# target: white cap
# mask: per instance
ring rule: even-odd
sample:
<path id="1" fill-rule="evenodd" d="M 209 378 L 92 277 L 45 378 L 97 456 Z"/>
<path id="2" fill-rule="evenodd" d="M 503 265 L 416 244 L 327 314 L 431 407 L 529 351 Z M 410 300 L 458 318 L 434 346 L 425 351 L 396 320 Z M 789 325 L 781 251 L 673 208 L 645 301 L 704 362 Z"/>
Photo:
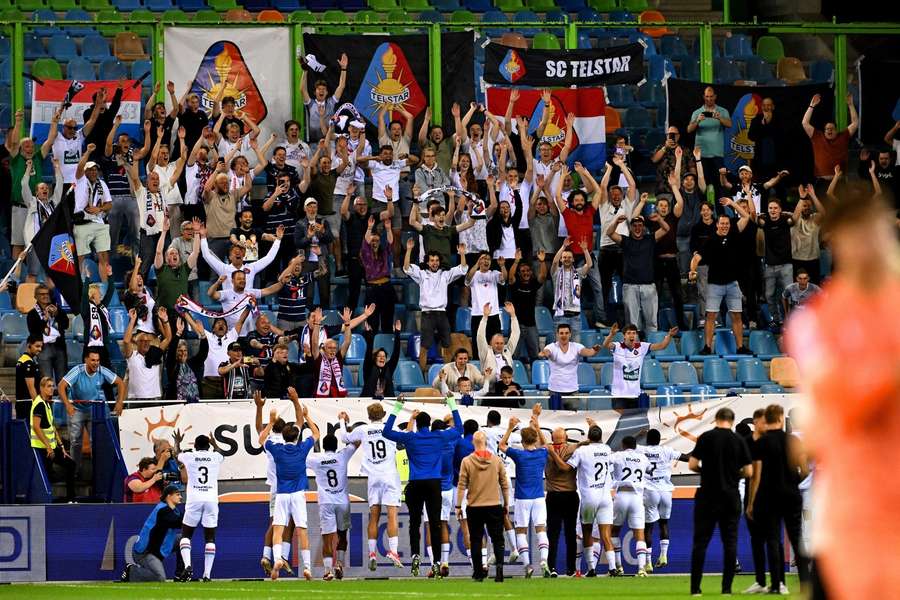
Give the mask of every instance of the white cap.
<path id="1" fill-rule="evenodd" d="M 745 170 L 751 173 L 752 174 L 753 173 L 751 167 L 747 165 L 741 165 L 743 166 L 739 167 L 738 172 Z"/>
<path id="2" fill-rule="evenodd" d="M 98 167 L 97 163 L 93 161 L 89 161 L 85 164 L 84 168 L 85 170 Z"/>
<path id="3" fill-rule="evenodd" d="M 308 197 L 304 202 L 304 207 L 305 207 L 311 204 L 317 204 L 317 200 L 316 199 L 312 197 Z"/>

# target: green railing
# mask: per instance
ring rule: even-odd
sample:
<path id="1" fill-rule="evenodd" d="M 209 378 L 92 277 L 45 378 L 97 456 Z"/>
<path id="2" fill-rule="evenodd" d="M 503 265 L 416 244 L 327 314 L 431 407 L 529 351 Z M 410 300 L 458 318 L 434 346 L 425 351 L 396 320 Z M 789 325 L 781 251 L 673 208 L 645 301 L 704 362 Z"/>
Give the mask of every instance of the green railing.
<path id="1" fill-rule="evenodd" d="M 469 28 L 474 30 L 536 28 L 564 31 L 563 48 L 572 49 L 577 47 L 579 31 L 661 26 L 678 31 L 689 30 L 698 34 L 700 79 L 705 82 L 714 83 L 714 35 L 738 30 L 745 32 L 763 32 L 770 35 L 833 35 L 832 51 L 834 59 L 835 120 L 839 128 L 845 127 L 849 118 L 844 100 L 848 89 L 848 36 L 900 35 L 900 24 L 884 23 L 816 23 L 796 22 L 774 23 L 728 23 L 727 9 L 723 22 L 704 22 L 626 23 L 572 21 L 562 22 L 507 22 L 431 23 L 414 20 L 385 23 L 321 23 L 314 20 L 285 23 L 257 22 L 223 22 L 217 23 L 171 22 L 151 20 L 131 20 L 126 22 L 70 21 L 45 22 L 37 21 L 0 21 L 0 28 L 12 32 L 11 61 L 12 74 L 25 72 L 24 34 L 27 29 L 45 25 L 72 26 L 124 25 L 125 29 L 135 25 L 152 26 L 150 53 L 153 63 L 153 76 L 156 81 L 165 81 L 164 48 L 165 26 L 194 27 L 290 27 L 293 48 L 302 47 L 302 32 L 307 31 L 327 33 L 334 28 L 351 29 L 355 32 L 388 33 L 420 32 L 429 35 L 430 63 L 430 100 L 435 120 L 439 122 L 442 114 L 441 107 L 442 67 L 440 59 L 441 31 Z M 24 79 L 12 75 L 11 80 L 12 110 L 25 108 Z M 302 119 L 304 113 L 299 93 L 294 93 L 292 103 L 294 116 Z M 294 89 L 298 86 L 300 76 L 296 61 L 292 61 Z"/>

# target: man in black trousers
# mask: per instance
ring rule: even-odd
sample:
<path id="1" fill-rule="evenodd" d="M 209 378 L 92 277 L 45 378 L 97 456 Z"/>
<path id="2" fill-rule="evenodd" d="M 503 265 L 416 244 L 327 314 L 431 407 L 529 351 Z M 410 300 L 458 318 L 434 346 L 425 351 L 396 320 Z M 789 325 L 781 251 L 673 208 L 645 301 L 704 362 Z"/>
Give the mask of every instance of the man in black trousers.
<path id="1" fill-rule="evenodd" d="M 557 556 L 561 529 L 565 535 L 566 547 L 566 575 L 574 576 L 576 572 L 576 543 L 580 500 L 577 492 L 576 473 L 574 469 L 561 470 L 554 460 L 548 460 L 545 467 L 546 502 L 547 508 L 547 527 L 549 546 L 548 564 L 551 570 L 551 577 L 557 577 Z M 548 450 L 558 453 L 564 462 L 573 454 L 578 445 L 568 443 L 566 430 L 560 427 L 553 430 L 551 436 L 552 444 Z"/>
<path id="2" fill-rule="evenodd" d="M 751 456 L 745 441 L 732 431 L 735 415 L 730 408 L 721 408 L 715 414 L 715 427 L 700 436 L 689 460 L 689 469 L 700 474 L 700 486 L 695 497 L 694 518 L 694 532 L 691 562 L 691 594 L 701 595 L 700 585 L 702 577 L 706 551 L 716 525 L 718 525 L 723 546 L 723 565 L 722 594 L 731 594 L 737 550 L 737 536 L 738 522 L 742 511 L 738 486 L 741 478 L 751 477 L 752 471 Z"/>
<path id="3" fill-rule="evenodd" d="M 766 431 L 755 444 L 753 450 L 753 473 L 749 491 L 747 514 L 748 519 L 754 521 L 758 530 L 763 534 L 771 573 L 770 593 L 788 593 L 784 581 L 784 554 L 781 546 L 782 522 L 796 556 L 796 561 L 801 582 L 807 581 L 809 572 L 808 561 L 799 542 L 802 517 L 802 498 L 798 485 L 810 472 L 801 441 L 795 436 L 787 434 L 784 430 L 784 411 L 782 406 L 773 403 L 765 408 Z"/>

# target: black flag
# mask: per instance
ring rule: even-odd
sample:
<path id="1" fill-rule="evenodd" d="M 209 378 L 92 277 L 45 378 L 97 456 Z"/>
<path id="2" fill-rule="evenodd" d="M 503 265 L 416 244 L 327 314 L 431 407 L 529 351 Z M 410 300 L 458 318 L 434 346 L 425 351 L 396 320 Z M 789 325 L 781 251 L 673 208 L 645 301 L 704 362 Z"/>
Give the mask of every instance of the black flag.
<path id="1" fill-rule="evenodd" d="M 67 202 L 60 202 L 32 240 L 32 249 L 36 254 L 47 275 L 53 282 L 73 310 L 81 305 L 82 293 L 82 282 L 79 271 L 75 243 L 72 236 L 73 224 L 71 209 Z"/>

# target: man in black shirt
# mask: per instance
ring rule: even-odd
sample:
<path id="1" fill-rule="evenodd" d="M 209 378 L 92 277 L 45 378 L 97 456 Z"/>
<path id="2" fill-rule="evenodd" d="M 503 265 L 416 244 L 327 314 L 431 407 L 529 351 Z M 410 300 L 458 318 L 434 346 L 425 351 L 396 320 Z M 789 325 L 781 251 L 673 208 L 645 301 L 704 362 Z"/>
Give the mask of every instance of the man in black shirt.
<path id="1" fill-rule="evenodd" d="M 43 335 L 30 335 L 27 341 L 26 350 L 18 359 L 15 370 L 16 380 L 16 418 L 28 420 L 32 401 L 38 394 L 38 387 L 41 377 L 41 372 L 37 358 L 43 348 Z"/>
<path id="2" fill-rule="evenodd" d="M 630 236 L 621 236 L 616 230 L 619 225 L 627 219 L 627 215 L 620 214 L 609 227 L 607 233 L 610 238 L 622 248 L 623 262 L 623 299 L 626 310 L 626 320 L 630 323 L 635 323 L 646 332 L 657 331 L 658 294 L 655 284 L 654 261 L 656 250 L 656 241 L 662 238 L 669 230 L 669 225 L 655 212 L 650 220 L 659 226 L 653 235 L 646 234 L 644 218 L 635 209 L 635 215 L 630 219 Z M 646 201 L 648 194 L 644 193 L 638 206 L 642 206 Z"/>
<path id="3" fill-rule="evenodd" d="M 95 149 L 89 158 L 90 161 L 99 162 L 103 157 L 103 150 L 106 139 L 113 127 L 114 121 L 121 105 L 125 80 L 121 79 L 118 84 L 108 108 L 106 104 L 107 91 L 104 87 L 100 89 L 93 95 L 93 102 L 83 114 L 83 122 L 86 123 L 90 120 L 93 110 L 102 111 L 94 126 L 84 141 L 85 147 L 90 144 L 95 144 Z"/>
<path id="4" fill-rule="evenodd" d="M 766 431 L 753 446 L 753 473 L 749 491 L 747 517 L 755 522 L 764 536 L 771 574 L 770 593 L 779 593 L 784 586 L 784 559 L 781 547 L 782 521 L 794 551 L 801 583 L 808 579 L 808 560 L 799 542 L 802 517 L 802 497 L 797 484 L 810 472 L 800 439 L 784 432 L 784 409 L 779 405 L 773 404 L 766 407 L 765 413 Z"/>
<path id="5" fill-rule="evenodd" d="M 288 398 L 288 388 L 296 388 L 303 397 L 310 397 L 314 391 L 314 383 L 307 384 L 305 390 L 301 390 L 299 381 L 301 366 L 294 363 L 288 363 L 288 346 L 284 344 L 278 344 L 274 347 L 271 361 L 264 370 L 265 385 L 263 395 L 268 398 Z M 308 361 L 303 366 L 312 369 L 312 361 Z"/>
<path id="6" fill-rule="evenodd" d="M 737 201 L 738 205 L 746 210 L 752 216 L 740 236 L 740 257 L 741 271 L 739 279 L 739 285 L 744 298 L 744 325 L 753 329 L 759 319 L 759 296 L 762 286 L 762 271 L 760 258 L 757 253 L 757 237 L 758 227 L 753 203 L 744 195 Z"/>
<path id="7" fill-rule="evenodd" d="M 737 532 L 741 506 L 738 486 L 740 479 L 751 476 L 752 472 L 751 456 L 746 444 L 732 429 L 735 414 L 730 408 L 720 408 L 715 415 L 715 427 L 700 436 L 689 460 L 689 469 L 700 474 L 700 487 L 695 496 L 694 519 L 694 534 L 691 561 L 691 594 L 699 595 L 706 551 L 716 525 L 718 524 L 723 546 L 723 565 L 722 594 L 731 594 L 737 551 Z"/>
<path id="8" fill-rule="evenodd" d="M 522 254 L 521 250 L 517 248 L 514 261 L 509 270 L 507 294 L 509 300 L 513 305 L 518 318 L 521 336 L 515 352 L 515 357 L 527 363 L 531 363 L 531 357 L 536 357 L 540 349 L 535 313 L 538 292 L 542 288 L 547 276 L 546 254 L 542 249 L 537 252 L 539 272 L 535 279 L 532 265 L 528 262 L 521 262 Z"/>
<path id="9" fill-rule="evenodd" d="M 183 97 L 182 101 L 178 103 L 178 118 L 179 126 L 185 128 L 185 149 L 193 148 L 202 135 L 204 128 L 209 125 L 209 117 L 200 107 L 200 97 L 195 93 L 191 92 L 189 88 Z M 172 159 L 176 158 L 180 155 L 175 153 Z M 178 152 L 179 148 L 176 144 L 175 152 Z"/>
<path id="10" fill-rule="evenodd" d="M 750 214 L 730 198 L 720 198 L 720 204 L 736 211 L 741 216 L 734 225 L 729 217 L 723 214 L 717 218 L 715 234 L 708 240 L 700 250 L 695 252 L 691 261 L 689 276 L 690 281 L 697 281 L 697 268 L 701 261 L 705 260 L 708 266 L 708 286 L 706 302 L 705 345 L 700 354 L 711 355 L 716 317 L 724 299 L 728 311 L 732 314 L 732 328 L 737 345 L 737 352 L 743 354 L 752 354 L 743 344 L 742 303 L 742 294 L 737 281 L 741 272 L 740 235 L 745 229 L 750 219 Z"/>
<path id="11" fill-rule="evenodd" d="M 758 224 L 763 229 L 765 240 L 765 264 L 764 275 L 766 299 L 771 317 L 775 322 L 779 323 L 783 321 L 783 315 L 779 317 L 782 308 L 779 302 L 781 291 L 793 283 L 793 273 L 791 232 L 794 222 L 791 214 L 782 211 L 780 202 L 774 198 L 769 200 L 766 213 L 758 217 Z"/>
<path id="12" fill-rule="evenodd" d="M 355 195 L 355 186 L 350 184 L 340 207 L 340 213 L 346 227 L 346 241 L 347 255 L 345 263 L 349 282 L 348 299 L 347 305 L 353 308 L 357 307 L 361 288 L 365 275 L 360 256 L 361 246 L 365 239 L 368 228 L 374 226 L 374 220 L 369 224 L 369 211 L 366 199 L 362 196 Z M 352 200 L 352 211 L 350 205 Z"/>

